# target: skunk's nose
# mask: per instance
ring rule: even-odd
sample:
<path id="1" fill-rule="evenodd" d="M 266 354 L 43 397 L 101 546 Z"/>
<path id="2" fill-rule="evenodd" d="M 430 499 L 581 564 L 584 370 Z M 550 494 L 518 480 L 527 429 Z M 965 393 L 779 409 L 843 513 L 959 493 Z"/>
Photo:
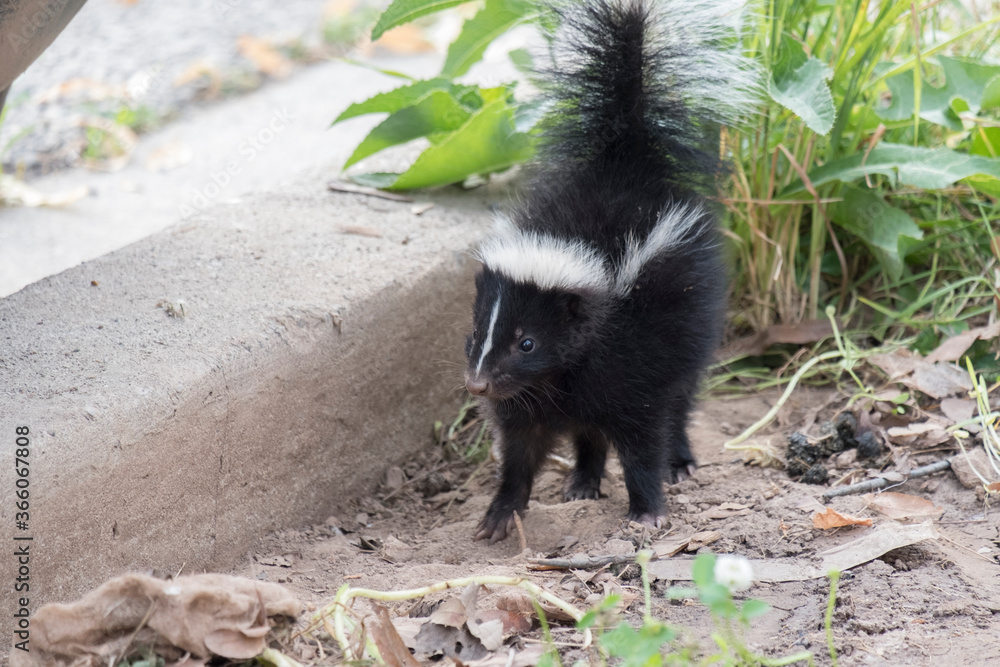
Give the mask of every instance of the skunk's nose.
<path id="1" fill-rule="evenodd" d="M 483 396 L 489 391 L 489 383 L 485 380 L 480 380 L 469 378 L 466 382 L 466 386 L 469 392 L 478 396 Z"/>

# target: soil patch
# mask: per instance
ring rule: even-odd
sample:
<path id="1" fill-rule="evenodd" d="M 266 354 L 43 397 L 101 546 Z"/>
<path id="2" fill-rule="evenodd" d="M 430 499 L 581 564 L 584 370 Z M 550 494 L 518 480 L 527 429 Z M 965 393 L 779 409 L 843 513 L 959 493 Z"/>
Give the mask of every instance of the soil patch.
<path id="1" fill-rule="evenodd" d="M 527 576 L 583 610 L 612 586 L 630 600 L 626 615 L 638 623 L 642 613 L 641 583 L 636 565 L 607 565 L 608 576 L 590 577 L 567 571 L 532 572 L 528 558 L 586 554 L 592 557 L 628 554 L 655 541 L 709 530 L 719 534 L 700 550 L 739 554 L 752 559 L 803 559 L 856 538 L 892 521 L 869 508 L 862 496 L 837 497 L 823 504 L 845 514 L 873 518 L 874 526 L 818 530 L 810 519 L 827 487 L 794 482 L 783 471 L 749 466 L 721 444 L 754 421 L 771 407 L 777 395 L 766 394 L 738 399 L 703 401 L 693 420 L 690 439 L 700 466 L 693 478 L 666 488 L 668 524 L 657 532 L 623 521 L 628 498 L 618 461 L 610 460 L 600 499 L 561 503 L 564 465 L 551 460 L 537 478 L 523 527 L 527 548 L 522 553 L 517 534 L 494 546 L 471 540 L 496 488 L 495 463 L 474 466 L 438 447 L 387 471 L 383 486 L 373 495 L 348 500 L 326 524 L 268 535 L 238 574 L 285 584 L 313 610 L 330 603 L 342 584 L 387 591 L 421 587 L 443 580 L 481 574 Z M 941 538 L 900 548 L 843 573 L 833 625 L 840 665 L 931 665 L 950 658 L 969 665 L 1000 664 L 1000 537 L 996 513 L 947 471 L 892 489 L 927 499 L 943 510 L 935 525 Z M 757 583 L 745 594 L 768 602 L 773 610 L 755 621 L 747 636 L 747 645 L 759 654 L 778 656 L 809 649 L 819 665 L 830 664 L 823 627 L 829 585 L 824 578 L 802 582 Z M 662 593 L 676 581 L 654 581 L 654 615 L 683 630 L 681 635 L 709 650 L 712 622 L 705 607 L 668 601 Z M 820 416 L 833 417 L 829 406 L 842 403 L 832 392 L 802 389 L 783 410 L 776 429 L 779 439 Z M 299 639 L 288 648 L 290 656 L 310 664 L 337 664 L 341 657 L 333 642 L 318 646 Z M 556 629 L 554 639 L 570 645 L 581 637 L 569 624 Z M 404 617 L 416 602 L 389 603 L 390 615 Z M 568 645 L 563 658 L 565 665 L 587 656 Z M 522 637 L 529 644 L 542 638 L 538 629 Z M 431 602 L 458 596 L 448 591 L 427 598 Z M 367 614 L 368 604 L 357 604 L 355 611 Z"/>

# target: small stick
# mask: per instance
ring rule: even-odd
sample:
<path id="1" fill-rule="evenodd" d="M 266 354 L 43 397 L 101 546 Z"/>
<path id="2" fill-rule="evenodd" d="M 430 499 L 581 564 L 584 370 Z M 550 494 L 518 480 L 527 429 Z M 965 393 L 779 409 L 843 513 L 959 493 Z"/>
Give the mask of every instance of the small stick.
<path id="1" fill-rule="evenodd" d="M 879 477 L 855 484 L 849 486 L 832 489 L 822 494 L 822 498 L 825 502 L 836 497 L 861 493 L 881 488 L 893 483 L 883 477 Z M 912 470 L 907 478 L 908 479 L 925 476 L 951 468 L 950 460 L 945 459 Z"/>
<path id="2" fill-rule="evenodd" d="M 528 559 L 532 570 L 579 569 L 598 569 L 608 565 L 629 564 L 635 562 L 635 555 L 615 555 L 588 557 L 588 556 L 569 558 Z"/>
<path id="3" fill-rule="evenodd" d="M 415 200 L 411 197 L 404 195 L 382 191 L 375 188 L 367 187 L 341 181 L 332 181 L 328 183 L 328 189 L 332 191 L 358 194 L 376 197 L 393 201 L 413 203 Z"/>
<path id="4" fill-rule="evenodd" d="M 527 549 L 526 537 L 524 532 L 523 527 L 519 514 L 515 511 L 513 514 L 515 525 L 518 532 L 520 548 L 521 552 Z"/>

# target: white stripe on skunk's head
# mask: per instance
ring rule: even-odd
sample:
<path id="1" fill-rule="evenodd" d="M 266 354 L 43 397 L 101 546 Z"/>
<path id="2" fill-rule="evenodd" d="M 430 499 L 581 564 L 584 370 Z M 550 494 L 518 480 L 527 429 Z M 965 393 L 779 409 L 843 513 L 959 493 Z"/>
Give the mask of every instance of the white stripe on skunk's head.
<path id="1" fill-rule="evenodd" d="M 541 289 L 586 290 L 605 292 L 612 290 L 613 279 L 604 261 L 597 251 L 580 241 L 571 241 L 533 232 L 523 231 L 504 218 L 499 218 L 493 234 L 481 246 L 475 256 L 488 268 L 516 282 L 534 284 Z"/>

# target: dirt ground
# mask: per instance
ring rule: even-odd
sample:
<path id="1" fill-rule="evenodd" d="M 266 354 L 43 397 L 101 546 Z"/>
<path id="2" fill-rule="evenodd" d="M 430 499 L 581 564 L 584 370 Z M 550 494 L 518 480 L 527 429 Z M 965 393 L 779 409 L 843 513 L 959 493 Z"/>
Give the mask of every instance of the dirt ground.
<path id="1" fill-rule="evenodd" d="M 388 591 L 424 586 L 447 579 L 483 574 L 524 575 L 583 610 L 601 594 L 613 589 L 626 594 L 628 618 L 639 623 L 642 613 L 641 583 L 635 565 L 605 567 L 605 573 L 529 570 L 528 558 L 587 554 L 591 556 L 626 554 L 662 540 L 704 531 L 717 531 L 718 539 L 700 549 L 805 565 L 814 554 L 856 539 L 894 522 L 869 508 L 859 494 L 836 498 L 824 504 L 846 514 L 872 518 L 875 525 L 818 530 L 810 518 L 827 487 L 794 483 L 783 471 L 746 465 L 740 455 L 724 450 L 721 443 L 758 419 L 774 404 L 775 393 L 702 403 L 693 420 L 690 436 L 700 467 L 693 478 L 666 488 L 668 524 L 656 532 L 622 520 L 628 501 L 620 469 L 612 459 L 599 500 L 560 502 L 564 469 L 554 460 L 538 476 L 523 526 L 527 549 L 522 553 L 517 535 L 493 545 L 471 539 L 497 485 L 494 462 L 476 466 L 430 444 L 428 451 L 388 472 L 382 486 L 373 495 L 348 500 L 324 525 L 269 535 L 239 574 L 286 585 L 313 610 L 330 603 L 342 584 Z M 843 573 L 832 627 L 840 665 L 936 665 L 945 660 L 964 665 L 1000 665 L 1000 516 L 948 470 L 892 489 L 930 500 L 944 511 L 934 523 L 940 537 L 897 549 Z M 808 649 L 819 665 L 830 664 L 823 627 L 829 583 L 821 579 L 756 584 L 745 594 L 769 602 L 772 610 L 754 622 L 746 637 L 748 646 L 759 654 L 776 657 Z M 654 616 L 682 629 L 682 637 L 710 651 L 711 618 L 703 605 L 668 601 L 662 593 L 671 585 L 690 586 L 688 582 L 657 580 L 653 586 Z M 784 409 L 772 431 L 777 439 L 830 416 L 844 401 L 827 391 L 801 389 Z M 342 657 L 329 637 L 320 647 L 300 639 L 288 646 L 288 654 L 308 664 L 337 664 Z M 593 657 L 573 646 L 583 638 L 568 622 L 553 631 L 566 665 Z M 944 457 L 946 449 L 913 456 L 915 466 Z M 518 644 L 536 647 L 542 636 L 536 625 Z M 405 616 L 415 602 L 388 603 L 393 616 Z M 453 590 L 429 597 L 430 601 L 458 597 Z M 682 552 L 671 559 L 690 559 L 693 554 Z M 355 609 L 364 614 L 368 605 L 359 602 Z M 831 480 L 846 471 L 831 470 Z"/>

